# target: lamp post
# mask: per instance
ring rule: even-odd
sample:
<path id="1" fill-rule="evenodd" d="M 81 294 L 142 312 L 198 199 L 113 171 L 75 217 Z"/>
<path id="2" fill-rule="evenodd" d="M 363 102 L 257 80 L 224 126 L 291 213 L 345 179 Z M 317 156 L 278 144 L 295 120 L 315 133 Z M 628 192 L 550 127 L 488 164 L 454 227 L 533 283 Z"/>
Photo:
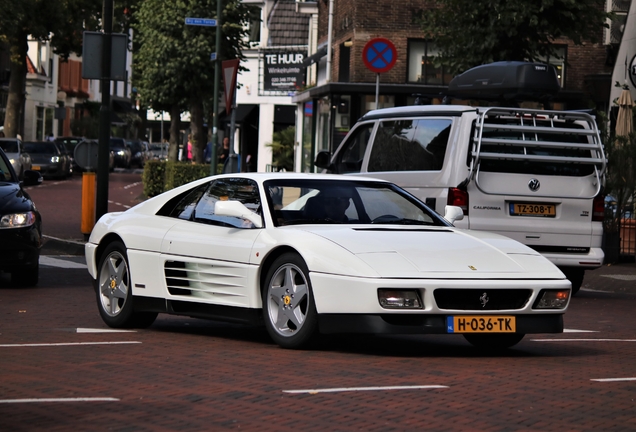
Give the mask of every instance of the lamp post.
<path id="1" fill-rule="evenodd" d="M 96 203 L 96 212 L 95 216 L 96 220 L 108 212 L 109 164 L 110 118 L 111 115 L 110 110 L 110 88 L 112 39 L 111 39 L 113 16 L 113 0 L 104 0 L 103 5 L 103 36 L 102 65 L 101 94 L 102 101 L 99 116 L 99 130 L 98 153 L 97 178 Z"/>
<path id="2" fill-rule="evenodd" d="M 215 49 L 216 53 L 214 79 L 213 106 L 213 132 L 210 156 L 210 174 L 215 176 L 217 165 L 218 126 L 219 102 L 218 104 L 219 96 L 220 75 L 221 63 L 221 55 L 220 55 L 222 31 L 222 0 L 217 0 L 217 10 L 216 45 Z"/>

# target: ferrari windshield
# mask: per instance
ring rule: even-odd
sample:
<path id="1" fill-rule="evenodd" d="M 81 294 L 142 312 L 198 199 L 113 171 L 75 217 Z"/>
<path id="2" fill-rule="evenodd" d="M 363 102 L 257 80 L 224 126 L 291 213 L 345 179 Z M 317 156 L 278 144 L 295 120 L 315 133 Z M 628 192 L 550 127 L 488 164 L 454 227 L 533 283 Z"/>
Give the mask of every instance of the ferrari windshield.
<path id="1" fill-rule="evenodd" d="M 416 199 L 394 185 L 388 183 L 363 181 L 313 180 L 281 179 L 265 181 L 264 185 L 269 207 L 276 226 L 303 224 L 375 224 L 448 226 L 447 222 Z"/>

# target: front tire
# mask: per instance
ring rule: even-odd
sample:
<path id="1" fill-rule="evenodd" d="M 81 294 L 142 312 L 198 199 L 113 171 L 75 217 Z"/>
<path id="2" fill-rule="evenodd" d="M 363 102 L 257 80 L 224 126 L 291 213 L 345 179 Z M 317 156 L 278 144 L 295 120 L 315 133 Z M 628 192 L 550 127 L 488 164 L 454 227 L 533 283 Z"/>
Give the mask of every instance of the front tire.
<path id="1" fill-rule="evenodd" d="M 134 300 L 130 283 L 130 273 L 125 246 L 117 240 L 108 246 L 100 259 L 98 269 L 96 294 L 99 312 L 103 320 L 109 327 L 118 328 L 146 327 L 152 324 L 156 318 L 157 313 L 141 312 L 135 312 L 133 306 Z"/>
<path id="2" fill-rule="evenodd" d="M 514 333 L 494 334 L 480 334 L 468 333 L 464 335 L 465 339 L 474 346 L 481 349 L 496 350 L 507 349 L 517 344 L 524 338 L 525 334 Z"/>
<path id="3" fill-rule="evenodd" d="M 279 345 L 284 348 L 296 349 L 306 347 L 314 338 L 317 332 L 318 318 L 306 264 L 301 257 L 294 253 L 285 253 L 274 261 L 267 274 L 263 291 L 263 315 L 266 328 L 271 338 Z"/>

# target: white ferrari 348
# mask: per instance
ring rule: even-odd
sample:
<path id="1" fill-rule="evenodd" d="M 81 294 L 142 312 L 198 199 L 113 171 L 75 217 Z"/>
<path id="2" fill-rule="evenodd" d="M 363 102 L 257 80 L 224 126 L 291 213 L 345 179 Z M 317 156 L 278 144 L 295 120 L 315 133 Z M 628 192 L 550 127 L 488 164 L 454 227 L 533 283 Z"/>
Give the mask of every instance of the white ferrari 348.
<path id="1" fill-rule="evenodd" d="M 94 227 L 85 249 L 89 272 L 95 281 L 98 310 L 106 324 L 112 327 L 145 327 L 151 325 L 159 313 L 163 313 L 252 324 L 264 324 L 272 339 L 284 348 L 305 347 L 317 333 L 461 334 L 474 346 L 498 348 L 513 346 L 529 333 L 562 333 L 563 317 L 569 302 L 571 284 L 555 266 L 534 250 L 509 238 L 485 232 L 456 229 L 451 223 L 463 217 L 462 209 L 448 205 L 444 219 L 410 194 L 391 183 L 370 178 L 298 173 L 239 173 L 204 178 L 156 196 L 124 212 L 105 214 Z"/>

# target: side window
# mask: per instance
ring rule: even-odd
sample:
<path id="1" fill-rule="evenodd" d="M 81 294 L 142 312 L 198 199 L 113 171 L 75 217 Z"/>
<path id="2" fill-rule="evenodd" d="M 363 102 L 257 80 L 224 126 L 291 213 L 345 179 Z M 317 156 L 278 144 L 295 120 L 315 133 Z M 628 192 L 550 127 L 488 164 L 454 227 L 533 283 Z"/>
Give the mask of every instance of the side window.
<path id="1" fill-rule="evenodd" d="M 369 172 L 390 171 L 437 171 L 442 169 L 452 123 L 451 119 L 421 119 L 415 120 L 384 121 L 380 123 L 374 141 L 370 156 L 368 170 Z"/>
<path id="2" fill-rule="evenodd" d="M 336 166 L 336 170 L 338 174 L 353 173 L 359 173 L 362 167 L 362 163 L 367 147 L 369 143 L 374 124 L 372 121 L 371 123 L 360 125 L 347 140 L 347 141 L 337 157 Z"/>
<path id="3" fill-rule="evenodd" d="M 226 216 L 217 216 L 215 213 L 215 204 L 219 201 L 239 201 L 252 211 L 260 214 L 261 210 L 261 203 L 257 184 L 253 180 L 240 178 L 225 178 L 214 181 L 205 192 L 194 208 L 193 220 L 197 222 L 216 225 L 240 228 L 252 228 L 255 226 L 250 222 L 242 218 Z"/>
<path id="4" fill-rule="evenodd" d="M 193 213 L 196 205 L 209 185 L 206 183 L 195 188 L 184 195 L 182 195 L 175 200 L 174 199 L 168 202 L 157 214 L 187 220 L 192 220 Z"/>

